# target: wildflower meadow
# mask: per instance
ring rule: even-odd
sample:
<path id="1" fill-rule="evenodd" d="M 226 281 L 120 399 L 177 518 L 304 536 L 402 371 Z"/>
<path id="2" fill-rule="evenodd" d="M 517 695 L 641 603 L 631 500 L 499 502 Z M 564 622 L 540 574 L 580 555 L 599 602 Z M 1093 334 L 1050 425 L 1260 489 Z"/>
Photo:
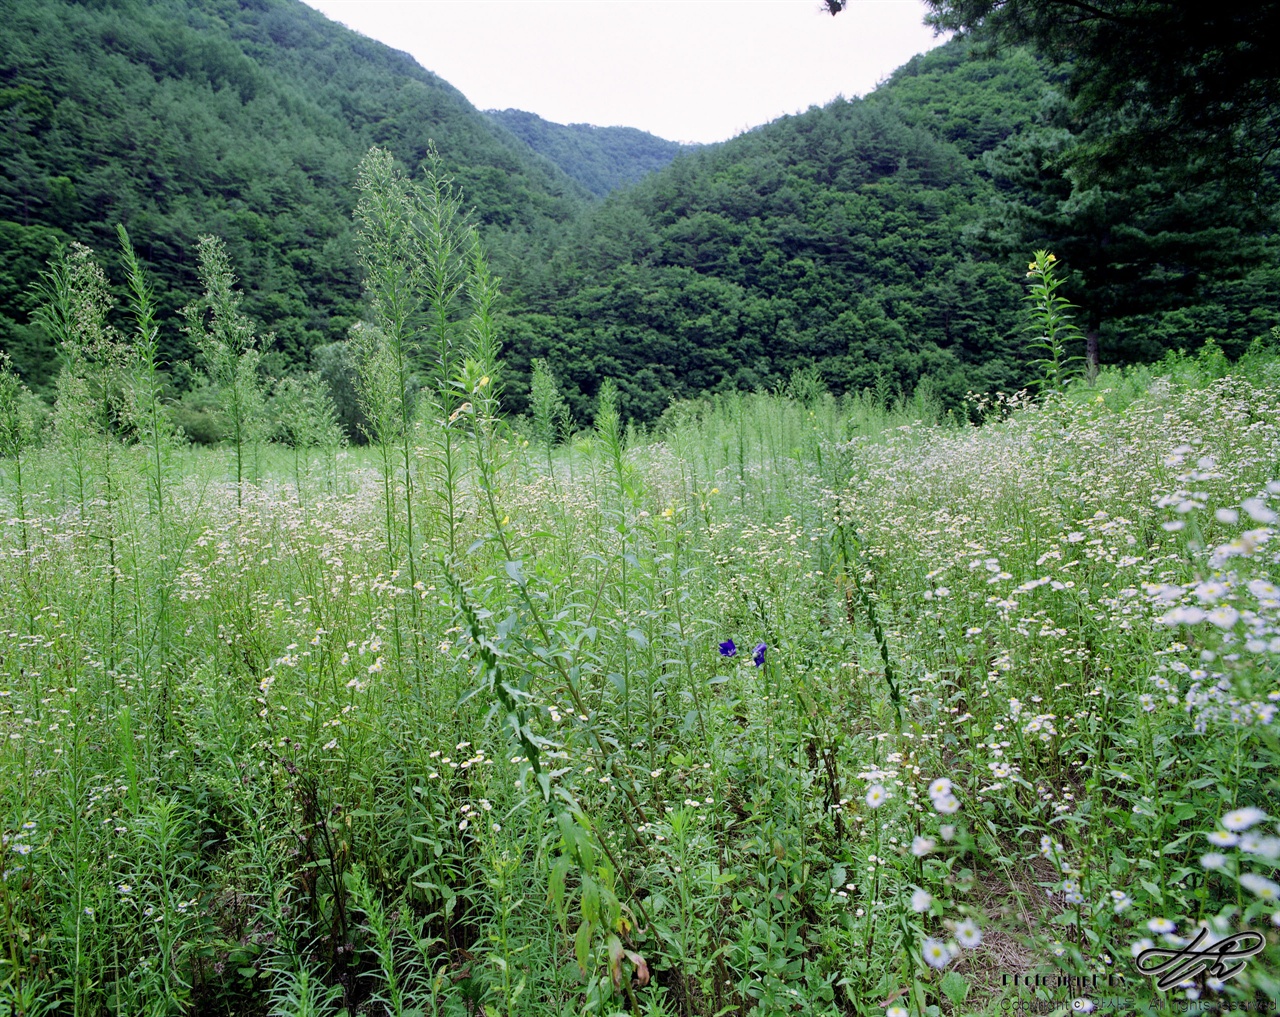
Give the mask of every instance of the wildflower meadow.
<path id="1" fill-rule="evenodd" d="M 125 235 L 129 330 L 109 324 L 110 291 L 91 251 L 77 247 L 51 270 L 48 315 L 64 364 L 51 414 L 0 372 L 0 1015 L 122 1015 L 934 1015 L 1262 1009 L 1280 996 L 1280 355 L 1263 340 L 1234 365 L 1216 350 L 1078 379 L 1051 331 L 1040 392 L 973 398 L 968 419 L 942 411 L 925 390 L 898 400 L 833 395 L 802 371 L 779 393 L 727 393 L 673 405 L 651 431 L 625 427 L 606 383 L 592 429 L 572 425 L 550 365 L 536 363 L 529 420 L 505 419 L 497 288 L 446 180 L 410 184 L 376 151 L 361 166 L 359 221 L 371 316 L 351 335 L 368 444 L 345 445 L 326 395 L 305 378 L 273 390 L 263 379 L 256 328 L 241 312 L 225 250 L 211 237 L 198 250 L 206 298 L 184 316 L 231 426 L 218 450 L 186 445 L 157 393 L 157 311 Z M 1226 941 L 1204 964 L 1156 972 L 1186 948 Z"/>

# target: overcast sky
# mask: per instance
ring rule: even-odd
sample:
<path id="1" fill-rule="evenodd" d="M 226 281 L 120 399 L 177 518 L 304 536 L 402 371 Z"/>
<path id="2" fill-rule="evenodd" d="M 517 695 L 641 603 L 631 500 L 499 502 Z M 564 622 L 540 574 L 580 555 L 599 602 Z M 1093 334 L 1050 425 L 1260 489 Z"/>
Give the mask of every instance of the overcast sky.
<path id="1" fill-rule="evenodd" d="M 673 141 L 717 142 L 783 115 L 824 104 L 839 95 L 863 95 L 908 58 L 941 42 L 921 23 L 926 9 L 922 0 L 853 0 L 846 11 L 833 19 L 818 0 L 306 0 L 312 7 L 365 35 L 412 54 L 419 63 L 460 89 L 477 108 L 519 108 L 556 122 L 637 127 Z"/>

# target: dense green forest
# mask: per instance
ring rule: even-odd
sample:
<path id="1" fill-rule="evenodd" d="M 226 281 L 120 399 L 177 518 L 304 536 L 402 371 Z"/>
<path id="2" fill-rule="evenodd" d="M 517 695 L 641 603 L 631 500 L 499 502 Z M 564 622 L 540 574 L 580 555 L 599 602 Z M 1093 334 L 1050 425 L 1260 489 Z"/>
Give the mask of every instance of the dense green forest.
<path id="1" fill-rule="evenodd" d="M 916 62 L 870 100 L 839 101 L 759 128 L 719 147 L 684 159 L 572 223 L 553 257 L 517 279 L 517 289 L 531 312 L 518 319 L 518 347 L 548 358 L 580 385 L 609 375 L 619 379 L 628 409 L 645 418 L 660 412 L 671 395 L 689 396 L 705 389 L 771 386 L 797 368 L 817 363 L 835 391 L 912 384 L 927 375 L 960 396 L 966 387 L 1007 387 L 1019 383 L 1019 284 L 1001 263 L 967 251 L 962 239 L 994 192 L 976 157 L 1031 120 L 1046 80 L 1043 68 L 1023 53 L 1001 63 L 971 64 L 959 46 Z M 896 85 L 922 76 L 945 108 L 966 111 L 938 124 L 927 109 L 905 113 Z"/>
<path id="2" fill-rule="evenodd" d="M 47 338 L 29 324 L 34 301 L 28 289 L 58 242 L 76 238 L 114 259 L 116 222 L 126 225 L 157 285 L 165 320 L 197 295 L 195 245 L 201 233 L 223 236 L 247 296 L 247 311 L 275 334 L 273 370 L 306 363 L 315 347 L 341 339 L 361 313 L 361 291 L 351 223 L 355 166 L 372 143 L 388 147 L 407 165 L 418 166 L 433 141 L 486 228 L 495 231 L 571 217 L 588 193 L 472 107 L 456 89 L 394 50 L 349 31 L 295 0 L 113 0 L 101 3 L 5 0 L 0 6 L 7 30 L 0 35 L 0 339 L 32 386 L 46 388 L 56 367 Z M 165 329 L 163 355 L 174 364 L 189 360 L 192 350 L 177 327 Z"/>
<path id="3" fill-rule="evenodd" d="M 195 245 L 206 232 L 224 237 L 251 315 L 272 338 L 262 363 L 275 376 L 319 366 L 330 381 L 349 428 L 355 425 L 342 339 L 364 312 L 351 229 L 353 168 L 371 143 L 385 146 L 414 170 L 433 144 L 466 196 L 505 291 L 502 313 L 510 409 L 524 411 L 531 360 L 548 359 L 579 422 L 591 418 L 602 379 L 617 378 L 623 416 L 654 421 L 672 400 L 705 392 L 780 387 L 796 368 L 813 368 L 835 393 L 870 389 L 886 400 L 923 384 L 947 405 L 958 406 L 966 390 L 1014 389 L 1029 382 L 1022 277 L 1030 251 L 1051 246 L 1066 265 L 1065 289 L 1105 363 L 1152 359 L 1210 337 L 1233 356 L 1277 323 L 1274 167 L 1245 187 L 1205 162 L 1193 173 L 1152 151 L 1102 180 L 1078 170 L 1094 138 L 1071 99 L 1071 66 L 1010 45 L 994 53 L 963 37 L 909 62 L 871 95 L 786 117 L 720 145 L 686 154 L 626 190 L 596 200 L 620 171 L 619 140 L 632 170 L 652 165 L 633 134 L 549 125 L 513 111 L 490 118 L 408 57 L 332 23 L 295 0 L 117 0 L 95 3 L 40 0 L 0 4 L 10 27 L 0 42 L 0 339 L 31 388 L 48 393 L 56 367 L 52 344 L 32 319 L 38 300 L 31 287 L 58 244 L 74 238 L 98 250 L 112 267 L 115 223 L 126 225 L 157 285 L 172 398 L 200 383 L 175 312 L 196 296 Z"/>
<path id="4" fill-rule="evenodd" d="M 585 410 L 594 384 L 607 375 L 619 379 L 627 409 L 648 419 L 671 398 L 705 390 L 777 386 L 797 367 L 816 365 L 832 390 L 908 391 L 922 380 L 953 406 L 967 389 L 1017 388 L 1026 382 L 1021 281 L 1029 251 L 1052 244 L 1075 270 L 1067 291 L 1083 308 L 1081 324 L 1098 332 L 1103 362 L 1159 358 L 1169 349 L 1211 337 L 1235 355 L 1276 322 L 1274 259 L 1266 255 L 1267 229 L 1216 184 L 1162 198 L 1158 170 L 1134 193 L 1075 189 L 1065 161 L 1078 143 L 1061 94 L 1066 74 L 1022 49 L 984 60 L 969 42 L 956 41 L 911 61 L 866 100 L 841 101 L 775 122 L 684 160 L 573 221 L 547 261 L 532 260 L 516 282 L 522 310 L 513 347 L 548 358 L 585 390 L 577 405 Z M 1206 251 L 1218 261 L 1206 267 L 1188 256 Z"/>
<path id="5" fill-rule="evenodd" d="M 565 125 L 550 122 L 532 113 L 516 109 L 486 110 L 487 115 L 527 143 L 534 151 L 544 156 L 598 197 L 604 197 L 613 191 L 638 181 L 649 174 L 667 166 L 679 155 L 701 147 L 666 140 L 635 128 L 614 126 L 602 127 L 582 123 Z"/>

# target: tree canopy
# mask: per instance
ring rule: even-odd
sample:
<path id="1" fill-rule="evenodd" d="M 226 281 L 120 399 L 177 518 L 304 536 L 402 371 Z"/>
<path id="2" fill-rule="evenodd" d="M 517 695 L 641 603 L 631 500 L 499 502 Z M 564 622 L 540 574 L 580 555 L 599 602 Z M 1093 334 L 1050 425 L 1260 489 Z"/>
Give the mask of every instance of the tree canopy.
<path id="1" fill-rule="evenodd" d="M 1028 252 L 1049 248 L 1065 266 L 1064 289 L 1110 362 L 1146 358 L 1211 337 L 1232 355 L 1276 324 L 1275 177 L 1259 140 L 1274 109 L 1258 69 L 1260 112 L 1238 119 L 1229 154 L 1213 156 L 1212 102 L 1178 108 L 1210 148 L 1137 146 L 1122 158 L 1107 146 L 1127 128 L 1135 139 L 1160 112 L 1147 85 L 1116 107 L 1092 100 L 1082 45 L 1016 3 L 935 4 L 935 19 L 972 30 L 903 66 L 872 94 L 781 118 L 723 144 L 683 153 L 625 190 L 592 196 L 674 154 L 641 132 L 552 125 L 516 111 L 489 118 L 408 57 L 329 22 L 297 0 L 36 0 L 0 3 L 13 30 L 0 35 L 0 343 L 31 387 L 49 389 L 55 364 L 53 346 L 36 319 L 32 283 L 59 246 L 73 240 L 96 247 L 114 278 L 115 224 L 125 223 L 156 286 L 163 360 L 177 393 L 192 380 L 190 338 L 173 322 L 199 291 L 194 239 L 206 233 L 223 237 L 250 316 L 260 324 L 264 366 L 277 375 L 314 367 L 329 384 L 348 428 L 358 427 L 344 336 L 366 313 L 350 222 L 355 164 L 376 143 L 413 174 L 432 141 L 473 211 L 504 291 L 509 408 L 520 412 L 533 361 L 546 359 L 580 421 L 591 415 L 603 379 L 616 378 L 624 416 L 654 420 L 674 399 L 727 390 L 782 387 L 796 369 L 819 375 L 835 392 L 870 389 L 886 399 L 924 383 L 955 406 L 969 389 L 1018 388 L 1030 378 L 1021 313 Z M 1043 6 L 1085 27 L 1092 8 L 1049 0 Z M 1173 7 L 1097 0 L 1097 11 Z"/>
<path id="2" fill-rule="evenodd" d="M 940 30 L 967 31 L 1001 44 L 1031 45 L 1051 59 L 1072 64 L 1070 91 L 1077 113 L 1097 128 L 1088 153 L 1097 172 L 1113 171 L 1135 158 L 1212 156 L 1221 165 L 1242 161 L 1257 169 L 1267 162 L 1280 141 L 1280 62 L 1274 58 L 1280 44 L 1280 4 L 1274 0 L 1215 2 L 1192 0 L 929 0 L 932 23 Z"/>
<path id="3" fill-rule="evenodd" d="M 1085 302 L 1090 327 L 1104 330 L 1118 318 L 1162 312 L 1200 300 L 1215 282 L 1242 278 L 1273 262 L 1279 173 L 1275 157 L 1280 131 L 1280 2 L 1218 2 L 1175 0 L 929 0 L 931 23 L 940 31 L 959 31 L 989 55 L 1027 45 L 1060 70 L 1062 104 L 1032 129 L 994 149 L 985 159 L 1002 196 L 985 218 L 986 240 L 994 250 L 1050 245 L 1067 256 L 1089 296 Z M 848 7 L 846 0 L 831 0 L 832 14 Z"/>
<path id="4" fill-rule="evenodd" d="M 342 339 L 363 308 L 351 226 L 355 166 L 373 143 L 390 148 L 403 163 L 416 169 L 433 141 L 489 234 L 526 228 L 537 219 L 567 220 L 590 196 L 558 169 L 473 107 L 456 89 L 406 56 L 337 25 L 297 0 L 114 0 L 98 3 L 0 0 L 6 30 L 0 34 L 0 341 L 25 379 L 37 387 L 49 381 L 54 362 L 52 346 L 31 322 L 31 287 L 58 240 L 76 239 L 113 259 L 116 223 L 126 224 L 155 283 L 162 316 L 170 318 L 199 292 L 194 251 L 199 234 L 223 236 L 246 295 L 246 310 L 276 335 L 269 357 L 278 369 L 307 360 L 314 348 Z M 174 328 L 165 332 L 163 360 L 178 365 L 193 355 L 185 336 Z"/>

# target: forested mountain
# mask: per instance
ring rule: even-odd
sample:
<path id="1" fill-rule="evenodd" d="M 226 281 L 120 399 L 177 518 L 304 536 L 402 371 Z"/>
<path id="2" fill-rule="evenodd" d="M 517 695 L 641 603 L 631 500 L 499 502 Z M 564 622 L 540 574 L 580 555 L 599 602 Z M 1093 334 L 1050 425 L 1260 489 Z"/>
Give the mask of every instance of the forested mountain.
<path id="1" fill-rule="evenodd" d="M 508 281 L 521 314 L 512 324 L 514 355 L 545 356 L 571 384 L 576 409 L 588 413 L 595 388 L 606 375 L 618 379 L 627 412 L 650 420 L 673 398 L 709 390 L 780 386 L 795 368 L 816 366 L 831 389 L 907 392 L 922 381 L 954 406 L 968 390 L 1021 387 L 1029 381 L 1022 280 L 1032 250 L 1051 246 L 1072 270 L 1065 293 L 1080 306 L 1079 323 L 1098 335 L 1103 362 L 1151 357 L 1212 338 L 1235 354 L 1280 320 L 1271 294 L 1279 280 L 1272 244 L 1275 203 L 1265 218 L 1212 179 L 1167 195 L 1159 167 L 1138 167 L 1134 188 L 1112 191 L 1073 187 L 1069 160 L 1080 145 L 1061 93 L 1068 72 L 1019 49 L 983 59 L 969 41 L 957 40 L 909 62 L 870 96 L 787 117 L 672 165 L 575 220 L 543 258 L 525 258 L 523 272 Z"/>
<path id="2" fill-rule="evenodd" d="M 458 91 L 407 56 L 337 25 L 297 0 L 2 0 L 0 43 L 0 342 L 32 385 L 46 385 L 54 364 L 43 335 L 28 325 L 33 299 L 27 289 L 59 240 L 79 239 L 112 261 L 117 222 L 126 224 L 155 280 L 166 318 L 195 295 L 195 241 L 202 232 L 224 236 L 247 298 L 247 310 L 275 333 L 278 362 L 305 362 L 310 348 L 340 339 L 360 312 L 361 291 L 351 223 L 355 166 L 372 143 L 388 147 L 408 166 L 417 168 L 432 141 L 484 224 L 492 230 L 522 229 L 540 220 L 565 221 L 589 195 L 552 165 L 473 107 Z M 181 362 L 190 352 L 177 327 L 165 330 L 165 359 Z"/>
<path id="3" fill-rule="evenodd" d="M 796 368 L 813 367 L 835 392 L 872 388 L 886 398 L 924 383 L 954 406 L 968 389 L 1019 388 L 1030 380 L 1022 280 L 1032 250 L 1051 247 L 1066 266 L 1065 296 L 1081 306 L 1078 322 L 1097 336 L 1103 362 L 1150 357 L 1212 337 L 1233 354 L 1276 324 L 1275 173 L 1268 169 L 1247 193 L 1204 162 L 1194 174 L 1142 159 L 1108 181 L 1087 182 L 1074 168 L 1091 144 L 1066 95 L 1071 69 L 1013 47 L 993 58 L 962 38 L 909 62 L 866 99 L 832 102 L 685 155 L 626 189 L 595 201 L 620 159 L 636 166 L 655 141 L 638 132 L 559 127 L 511 110 L 489 118 L 410 58 L 334 24 L 296 0 L 0 0 L 6 27 L 0 42 L 0 342 L 31 386 L 47 390 L 56 363 L 49 342 L 34 324 L 31 284 L 60 241 L 88 242 L 113 267 L 116 222 L 125 224 L 157 283 L 164 326 L 162 352 L 178 389 L 190 378 L 191 349 L 174 313 L 196 293 L 195 239 L 206 232 L 224 237 L 251 316 L 275 336 L 264 366 L 276 374 L 314 365 L 313 350 L 340 341 L 363 310 L 351 221 L 355 165 L 372 143 L 387 147 L 413 171 L 433 141 L 475 213 L 505 291 L 506 406 L 519 413 L 532 357 L 548 358 L 580 420 L 589 419 L 601 380 L 616 378 L 624 415 L 651 421 L 675 398 L 720 390 L 781 386 Z"/>
<path id="4" fill-rule="evenodd" d="M 980 156 L 1033 121 L 1049 83 L 1046 69 L 1025 52 L 998 62 L 970 62 L 963 47 L 951 46 L 911 63 L 868 99 L 838 102 L 778 121 L 680 161 L 578 219 L 553 257 L 513 282 L 527 312 L 515 324 L 519 348 L 547 358 L 583 390 L 577 408 L 586 409 L 593 386 L 606 375 L 619 379 L 624 403 L 632 414 L 650 419 L 673 397 L 714 389 L 779 385 L 794 368 L 816 364 L 835 391 L 875 387 L 891 394 L 926 377 L 956 398 L 967 388 L 1009 387 L 1022 381 L 1018 278 L 962 241 L 994 194 Z"/>
<path id="5" fill-rule="evenodd" d="M 669 141 L 635 128 L 625 127 L 599 127 L 588 124 L 556 124 L 531 113 L 515 109 L 487 110 L 487 114 L 596 195 L 602 197 L 670 164 L 681 153 L 694 150 L 700 146 Z"/>

